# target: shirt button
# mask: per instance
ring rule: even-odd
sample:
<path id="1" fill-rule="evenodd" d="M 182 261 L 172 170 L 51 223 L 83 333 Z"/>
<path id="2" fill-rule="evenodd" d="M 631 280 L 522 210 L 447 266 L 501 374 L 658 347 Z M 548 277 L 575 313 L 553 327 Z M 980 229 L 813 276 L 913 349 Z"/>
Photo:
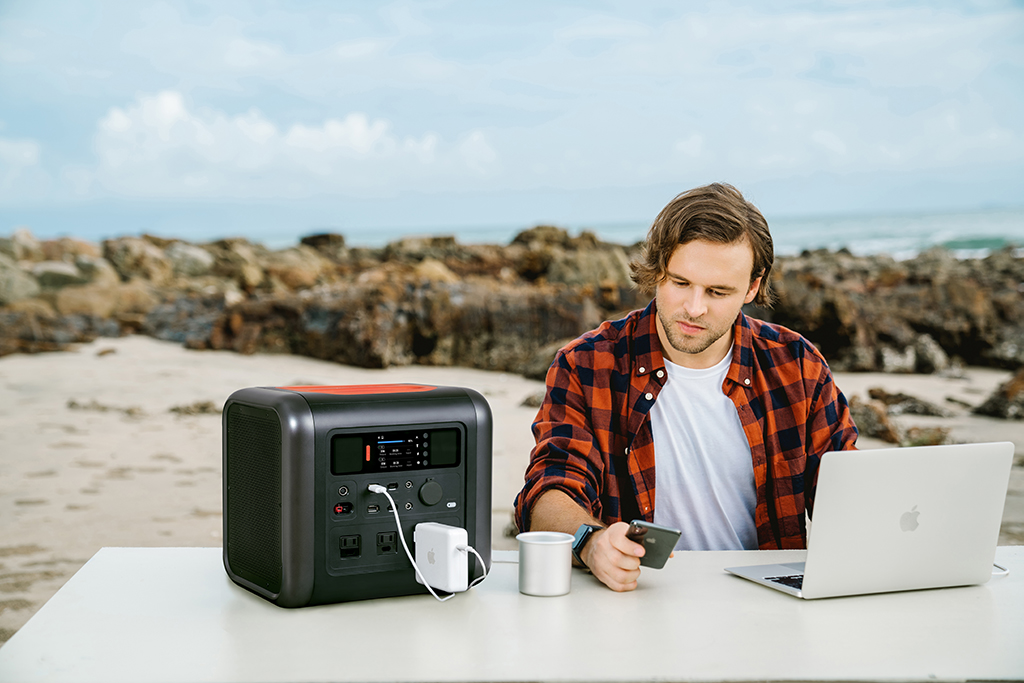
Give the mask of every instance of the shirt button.
<path id="1" fill-rule="evenodd" d="M 649 392 L 645 394 L 645 398 L 648 400 L 654 399 L 653 398 L 653 394 Z"/>
<path id="2" fill-rule="evenodd" d="M 646 370 L 645 367 L 641 366 L 639 369 L 639 374 L 643 374 Z"/>
<path id="3" fill-rule="evenodd" d="M 750 384 L 750 380 L 751 379 L 747 378 L 745 379 L 744 380 L 744 384 L 749 386 Z"/>
<path id="4" fill-rule="evenodd" d="M 656 374 L 656 375 L 658 378 L 662 378 L 664 375 L 664 371 L 660 370 L 658 370 Z"/>

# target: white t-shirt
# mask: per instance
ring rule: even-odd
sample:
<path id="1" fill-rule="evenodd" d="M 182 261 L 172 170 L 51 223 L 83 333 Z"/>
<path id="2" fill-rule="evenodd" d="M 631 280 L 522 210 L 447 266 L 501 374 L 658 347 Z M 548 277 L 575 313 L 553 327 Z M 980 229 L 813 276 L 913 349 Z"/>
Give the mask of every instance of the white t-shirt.
<path id="1" fill-rule="evenodd" d="M 676 550 L 723 550 L 758 549 L 754 514 L 756 499 L 751 451 L 734 404 L 721 390 L 733 356 L 731 350 L 720 363 L 708 369 L 690 369 L 665 360 L 667 376 L 666 382 L 650 412 L 654 442 L 656 475 L 655 523 L 680 529 L 682 534 L 676 546 Z"/>

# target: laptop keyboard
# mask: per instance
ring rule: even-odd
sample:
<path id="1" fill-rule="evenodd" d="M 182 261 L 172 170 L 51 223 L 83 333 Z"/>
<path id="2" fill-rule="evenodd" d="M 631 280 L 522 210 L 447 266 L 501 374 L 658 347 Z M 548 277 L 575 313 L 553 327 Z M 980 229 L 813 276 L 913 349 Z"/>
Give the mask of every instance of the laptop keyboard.
<path id="1" fill-rule="evenodd" d="M 794 588 L 800 590 L 802 587 L 803 574 L 794 575 L 771 577 L 766 577 L 766 580 Z"/>

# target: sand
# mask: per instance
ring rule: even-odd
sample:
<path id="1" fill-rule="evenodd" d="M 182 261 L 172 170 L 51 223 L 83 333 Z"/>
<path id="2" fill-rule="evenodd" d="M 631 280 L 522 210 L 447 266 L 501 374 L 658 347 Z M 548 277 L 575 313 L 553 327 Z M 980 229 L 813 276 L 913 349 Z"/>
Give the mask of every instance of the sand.
<path id="1" fill-rule="evenodd" d="M 0 641 L 5 641 L 97 551 L 104 546 L 220 546 L 222 542 L 221 495 L 221 414 L 200 412 L 205 401 L 218 409 L 232 392 L 242 387 L 308 384 L 421 383 L 473 387 L 487 398 L 494 416 L 492 546 L 515 549 L 515 540 L 504 533 L 511 520 L 512 500 L 519 489 L 532 442 L 529 426 L 537 410 L 520 405 L 528 397 L 543 391 L 543 384 L 514 375 L 459 368 L 409 367 L 369 371 L 301 357 L 272 355 L 241 356 L 230 352 L 194 351 L 146 337 L 133 336 L 100 340 L 68 352 L 0 357 Z M 869 386 L 905 392 L 955 409 L 954 418 L 900 417 L 903 425 L 947 425 L 956 440 L 1012 440 L 1018 453 L 1007 498 L 1001 544 L 1024 544 L 1024 424 L 979 417 L 944 399 L 948 396 L 976 405 L 1009 376 L 1009 372 L 970 368 L 962 378 L 865 374 L 836 376 L 845 394 L 865 396 Z M 860 447 L 880 447 L 882 442 L 862 438 Z M 199 405 L 198 415 L 173 411 Z"/>

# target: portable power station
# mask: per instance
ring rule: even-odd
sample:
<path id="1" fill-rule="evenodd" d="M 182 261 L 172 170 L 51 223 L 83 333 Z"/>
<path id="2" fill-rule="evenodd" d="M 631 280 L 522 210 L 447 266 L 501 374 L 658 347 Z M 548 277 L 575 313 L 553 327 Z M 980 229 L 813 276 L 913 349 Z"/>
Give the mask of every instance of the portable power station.
<path id="1" fill-rule="evenodd" d="M 490 566 L 492 416 L 487 402 L 478 392 L 465 388 L 403 384 L 388 385 L 257 387 L 238 390 L 227 399 L 222 416 L 224 566 L 231 580 L 279 606 L 292 607 L 422 593 L 426 593 L 402 547 L 387 496 L 367 490 L 370 483 L 385 486 L 398 508 L 404 535 L 412 553 L 415 526 L 422 522 L 435 522 L 466 529 L 469 542 Z M 484 569 L 471 556 L 468 581 L 481 576 Z"/>

